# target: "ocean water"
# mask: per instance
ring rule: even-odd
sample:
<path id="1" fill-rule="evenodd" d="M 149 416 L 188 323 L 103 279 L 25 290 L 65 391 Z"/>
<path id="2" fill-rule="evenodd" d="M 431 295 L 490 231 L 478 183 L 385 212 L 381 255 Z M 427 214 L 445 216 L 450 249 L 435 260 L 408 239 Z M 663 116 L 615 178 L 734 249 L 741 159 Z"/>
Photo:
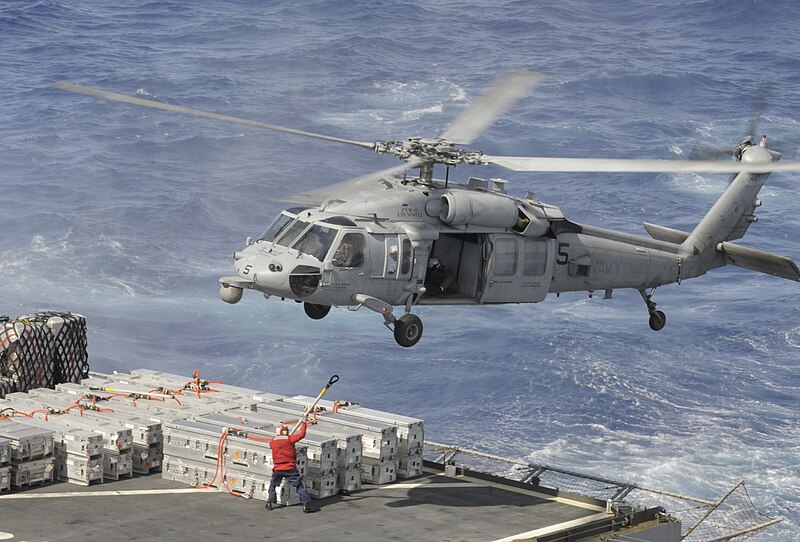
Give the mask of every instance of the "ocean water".
<path id="1" fill-rule="evenodd" d="M 235 307 L 219 301 L 217 277 L 232 273 L 231 254 L 264 228 L 285 205 L 280 198 L 394 165 L 361 149 L 92 99 L 51 88 L 64 79 L 132 95 L 358 140 L 435 136 L 498 77 L 509 70 L 539 70 L 550 78 L 492 125 L 472 146 L 488 154 L 680 159 L 702 145 L 730 146 L 744 135 L 752 117 L 785 159 L 800 159 L 800 10 L 789 0 L 645 2 L 410 1 L 210 1 L 6 0 L 0 4 L 0 220 L 0 313 L 15 316 L 45 309 L 76 311 L 88 317 L 90 364 L 99 372 L 145 367 L 202 376 L 272 391 L 315 395 L 333 373 L 341 375 L 333 397 L 425 418 L 428 439 L 715 500 L 742 477 L 761 512 L 786 519 L 757 540 L 794 541 L 800 528 L 800 406 L 798 284 L 729 267 L 656 292 L 655 299 L 668 316 L 667 328 L 654 334 L 637 291 L 616 291 L 612 301 L 572 293 L 534 305 L 420 308 L 426 335 L 412 350 L 399 347 L 374 313 L 336 310 L 321 322 L 307 319 L 299 305 L 247 294 Z M 450 178 L 504 177 L 515 194 L 531 190 L 575 221 L 641 234 L 644 220 L 682 229 L 692 229 L 726 186 L 727 175 L 540 175 L 458 166 Z M 764 203 L 743 243 L 800 260 L 800 177 L 774 173 L 760 196 Z"/>

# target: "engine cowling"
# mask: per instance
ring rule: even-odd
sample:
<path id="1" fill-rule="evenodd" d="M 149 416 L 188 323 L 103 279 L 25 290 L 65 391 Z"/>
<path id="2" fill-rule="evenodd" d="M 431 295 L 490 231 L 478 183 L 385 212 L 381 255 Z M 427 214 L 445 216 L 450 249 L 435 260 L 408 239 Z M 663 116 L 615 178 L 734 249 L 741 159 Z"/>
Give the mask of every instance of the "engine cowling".
<path id="1" fill-rule="evenodd" d="M 453 225 L 463 225 L 468 224 L 476 226 L 488 227 L 509 228 L 516 224 L 518 218 L 517 203 L 512 199 L 495 194 L 478 192 L 448 192 L 440 197 L 440 208 L 439 217 L 442 222 Z"/>

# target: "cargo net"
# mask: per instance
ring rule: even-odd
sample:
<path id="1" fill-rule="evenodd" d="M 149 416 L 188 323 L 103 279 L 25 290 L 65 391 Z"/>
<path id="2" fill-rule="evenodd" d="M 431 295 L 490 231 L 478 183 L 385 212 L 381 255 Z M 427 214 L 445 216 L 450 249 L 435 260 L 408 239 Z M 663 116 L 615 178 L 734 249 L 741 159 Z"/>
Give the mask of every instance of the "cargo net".
<path id="1" fill-rule="evenodd" d="M 30 315 L 22 316 L 14 320 L 6 316 L 0 317 L 0 398 L 11 392 L 22 392 L 41 387 L 54 388 L 56 384 L 68 382 L 79 383 L 81 379 L 88 376 L 87 334 L 85 318 L 79 314 L 46 311 Z"/>
<path id="2" fill-rule="evenodd" d="M 783 518 L 771 518 L 758 511 L 750 499 L 743 480 L 739 482 L 718 501 L 710 501 L 587 475 L 558 468 L 530 464 L 480 452 L 425 441 L 424 459 L 444 464 L 451 464 L 471 470 L 574 494 L 590 497 L 606 502 L 622 502 L 637 509 L 662 508 L 663 512 L 681 521 L 682 540 L 689 542 L 743 541 L 766 528 L 779 522 Z"/>

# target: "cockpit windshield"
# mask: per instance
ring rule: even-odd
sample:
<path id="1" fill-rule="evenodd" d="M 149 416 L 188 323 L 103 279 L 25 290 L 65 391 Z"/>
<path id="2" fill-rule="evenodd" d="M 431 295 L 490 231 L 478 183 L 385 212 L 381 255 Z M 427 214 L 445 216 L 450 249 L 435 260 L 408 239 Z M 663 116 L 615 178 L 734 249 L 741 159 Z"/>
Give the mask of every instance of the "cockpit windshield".
<path id="1" fill-rule="evenodd" d="M 273 221 L 259 239 L 261 241 L 274 242 L 287 227 L 296 217 L 282 213 Z"/>
<path id="2" fill-rule="evenodd" d="M 324 260 L 337 233 L 336 229 L 320 224 L 315 224 L 303 235 L 302 235 L 292 247 L 303 253 L 316 257 L 320 261 Z"/>
<path id="3" fill-rule="evenodd" d="M 277 239 L 276 244 L 287 247 L 291 246 L 300 234 L 310 226 L 310 223 L 298 219 L 287 228 L 285 233 L 281 234 Z"/>

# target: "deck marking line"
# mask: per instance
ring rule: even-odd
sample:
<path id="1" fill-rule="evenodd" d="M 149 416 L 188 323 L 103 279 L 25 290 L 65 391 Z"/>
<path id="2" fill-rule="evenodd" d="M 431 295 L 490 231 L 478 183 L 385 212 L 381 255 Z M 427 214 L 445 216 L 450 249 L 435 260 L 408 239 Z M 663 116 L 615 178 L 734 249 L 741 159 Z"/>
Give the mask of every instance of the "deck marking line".
<path id="1" fill-rule="evenodd" d="M 542 528 L 495 540 L 492 542 L 512 542 L 522 540 L 531 540 L 560 530 L 567 529 L 597 520 L 608 518 L 610 515 L 604 512 L 562 523 Z"/>
<path id="2" fill-rule="evenodd" d="M 10 494 L 0 497 L 0 502 L 9 499 L 30 499 L 51 498 L 74 497 L 98 497 L 121 496 L 155 495 L 164 494 L 201 493 L 206 492 L 216 494 L 216 491 L 210 491 L 203 489 L 188 488 L 190 489 L 167 489 L 145 490 L 122 490 L 100 491 L 70 492 L 50 493 L 28 494 Z"/>

